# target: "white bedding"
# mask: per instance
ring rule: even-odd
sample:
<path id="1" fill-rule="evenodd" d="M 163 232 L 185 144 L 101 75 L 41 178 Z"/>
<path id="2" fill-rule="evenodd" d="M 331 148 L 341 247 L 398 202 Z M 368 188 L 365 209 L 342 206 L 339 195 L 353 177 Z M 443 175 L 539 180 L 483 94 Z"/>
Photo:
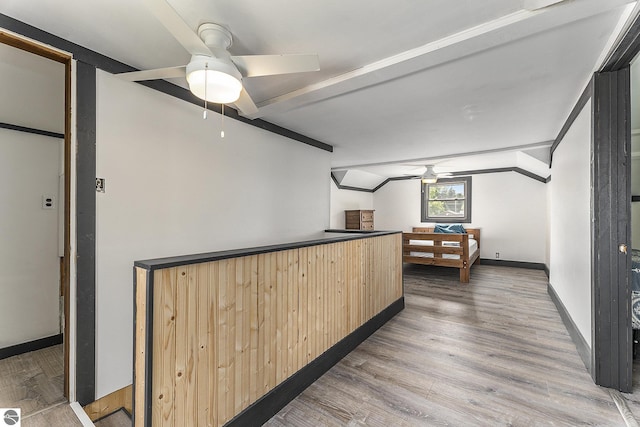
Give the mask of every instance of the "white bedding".
<path id="1" fill-rule="evenodd" d="M 412 245 L 429 246 L 433 246 L 433 241 L 427 240 L 410 240 L 408 244 Z M 410 252 L 410 256 L 419 257 L 433 258 L 435 254 L 426 252 L 414 252 Z M 476 239 L 468 239 L 469 247 L 469 253 L 470 255 L 474 253 L 478 247 Z M 442 258 L 447 259 L 460 259 L 460 255 L 450 254 L 442 254 Z M 461 244 L 457 242 L 443 242 L 443 246 L 452 246 L 456 247 Z"/>

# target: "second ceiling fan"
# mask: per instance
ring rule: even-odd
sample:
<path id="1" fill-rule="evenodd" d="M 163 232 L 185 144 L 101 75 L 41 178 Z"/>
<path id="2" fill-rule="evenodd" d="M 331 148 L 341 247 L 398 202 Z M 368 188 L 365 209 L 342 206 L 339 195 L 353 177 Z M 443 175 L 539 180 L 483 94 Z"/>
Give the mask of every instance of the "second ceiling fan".
<path id="1" fill-rule="evenodd" d="M 228 50 L 231 46 L 233 41 L 231 32 L 220 24 L 206 23 L 199 26 L 197 34 L 189 27 L 178 13 L 164 0 L 145 0 L 146 5 L 154 15 L 173 36 L 192 56 L 188 64 L 164 68 L 131 72 L 118 74 L 119 77 L 129 81 L 153 80 L 180 77 L 186 77 L 191 92 L 198 97 L 209 102 L 224 104 L 234 104 L 241 114 L 252 114 L 257 112 L 257 107 L 242 83 L 243 78 L 262 76 L 316 71 L 320 70 L 318 55 L 314 54 L 268 55 L 254 55 L 232 56 Z"/>

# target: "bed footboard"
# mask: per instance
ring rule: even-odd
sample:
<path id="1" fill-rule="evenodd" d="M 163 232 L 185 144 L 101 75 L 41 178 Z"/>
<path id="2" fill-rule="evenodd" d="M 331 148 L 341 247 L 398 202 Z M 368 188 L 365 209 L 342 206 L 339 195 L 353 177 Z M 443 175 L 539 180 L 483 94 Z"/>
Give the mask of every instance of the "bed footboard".
<path id="1" fill-rule="evenodd" d="M 433 228 L 415 227 L 411 233 L 403 233 L 403 262 L 418 264 L 451 267 L 460 269 L 460 282 L 468 284 L 470 276 L 470 269 L 474 262 L 479 261 L 480 245 L 480 229 L 467 229 L 467 233 L 463 234 L 445 233 L 434 233 Z M 469 253 L 469 237 L 477 241 L 477 248 L 473 253 Z"/>

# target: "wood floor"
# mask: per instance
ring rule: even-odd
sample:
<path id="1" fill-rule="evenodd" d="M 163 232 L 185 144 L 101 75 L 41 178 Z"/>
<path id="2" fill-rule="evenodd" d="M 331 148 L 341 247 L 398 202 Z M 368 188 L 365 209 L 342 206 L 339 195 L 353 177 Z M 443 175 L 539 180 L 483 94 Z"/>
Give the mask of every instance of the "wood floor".
<path id="1" fill-rule="evenodd" d="M 23 417 L 66 401 L 63 394 L 63 353 L 62 344 L 0 360 L 0 407 L 20 407 Z"/>
<path id="2" fill-rule="evenodd" d="M 95 422 L 95 427 L 132 427 L 132 421 L 128 414 L 124 410 L 120 410 L 106 417 L 101 420 Z"/>
<path id="3" fill-rule="evenodd" d="M 467 426 L 574 426 L 579 425 L 624 426 L 624 422 L 606 389 L 594 385 L 546 292 L 547 279 L 542 271 L 480 265 L 473 267 L 470 284 L 459 284 L 457 270 L 425 266 L 405 266 L 406 309 L 345 358 L 269 421 L 266 426 L 417 426 L 440 425 Z"/>

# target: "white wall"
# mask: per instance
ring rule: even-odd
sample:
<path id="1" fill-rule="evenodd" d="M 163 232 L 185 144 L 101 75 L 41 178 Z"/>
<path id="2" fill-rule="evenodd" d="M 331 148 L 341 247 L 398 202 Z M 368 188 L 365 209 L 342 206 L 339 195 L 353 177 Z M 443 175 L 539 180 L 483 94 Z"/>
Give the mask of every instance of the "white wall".
<path id="1" fill-rule="evenodd" d="M 0 79 L 2 91 L 0 98 L 0 121 L 7 123 L 53 132 L 64 133 L 64 126 L 65 66 L 61 63 L 0 43 Z"/>
<path id="2" fill-rule="evenodd" d="M 58 180 L 61 146 L 61 139 L 0 129 L 0 234 L 2 242 L 0 246 L 0 337 L 0 348 L 59 334 L 59 279 L 60 271 L 58 253 Z M 55 198 L 55 209 L 42 209 L 42 198 L 45 194 Z"/>
<path id="3" fill-rule="evenodd" d="M 591 109 L 591 103 L 589 100 L 553 154 L 551 187 L 550 226 L 550 283 L 588 345 L 591 345 L 591 268 L 590 205 Z"/>
<path id="4" fill-rule="evenodd" d="M 500 259 L 523 262 L 544 263 L 546 250 L 546 185 L 542 183 L 514 172 L 472 175 L 472 223 L 468 226 L 481 228 L 481 258 L 495 258 L 495 253 L 500 252 Z M 421 223 L 421 182 L 417 180 L 390 181 L 374 193 L 374 207 L 376 211 L 376 227 L 382 229 L 395 229 L 407 231 L 416 226 L 433 224 Z"/>
<path id="5" fill-rule="evenodd" d="M 61 139 L 0 129 L 0 348 L 59 334 L 59 280 L 60 272 L 58 252 L 59 239 L 58 226 L 64 215 L 58 215 L 63 203 L 58 194 L 58 175 L 61 159 L 62 143 Z M 64 65 L 7 45 L 0 44 L 0 122 L 60 133 L 64 133 Z M 42 195 L 54 195 L 57 209 L 42 210 Z"/>
<path id="6" fill-rule="evenodd" d="M 203 121 L 201 108 L 133 83 L 124 82 L 104 72 L 97 72 L 97 176 L 106 179 L 106 194 L 97 193 L 96 278 L 96 358 L 96 399 L 131 383 L 132 339 L 132 267 L 135 260 L 295 241 L 323 230 L 329 226 L 330 174 L 330 153 L 227 118 L 225 122 L 225 139 L 219 138 L 220 116 L 212 113 Z"/>
<path id="7" fill-rule="evenodd" d="M 345 210 L 356 210 L 361 209 L 368 210 L 373 209 L 373 193 L 349 190 L 342 190 L 337 187 L 333 179 L 329 178 L 331 182 L 330 187 L 331 200 L 330 201 L 330 228 L 335 229 L 345 229 Z M 377 222 L 377 215 L 374 211 L 374 229 L 382 229 Z"/>

